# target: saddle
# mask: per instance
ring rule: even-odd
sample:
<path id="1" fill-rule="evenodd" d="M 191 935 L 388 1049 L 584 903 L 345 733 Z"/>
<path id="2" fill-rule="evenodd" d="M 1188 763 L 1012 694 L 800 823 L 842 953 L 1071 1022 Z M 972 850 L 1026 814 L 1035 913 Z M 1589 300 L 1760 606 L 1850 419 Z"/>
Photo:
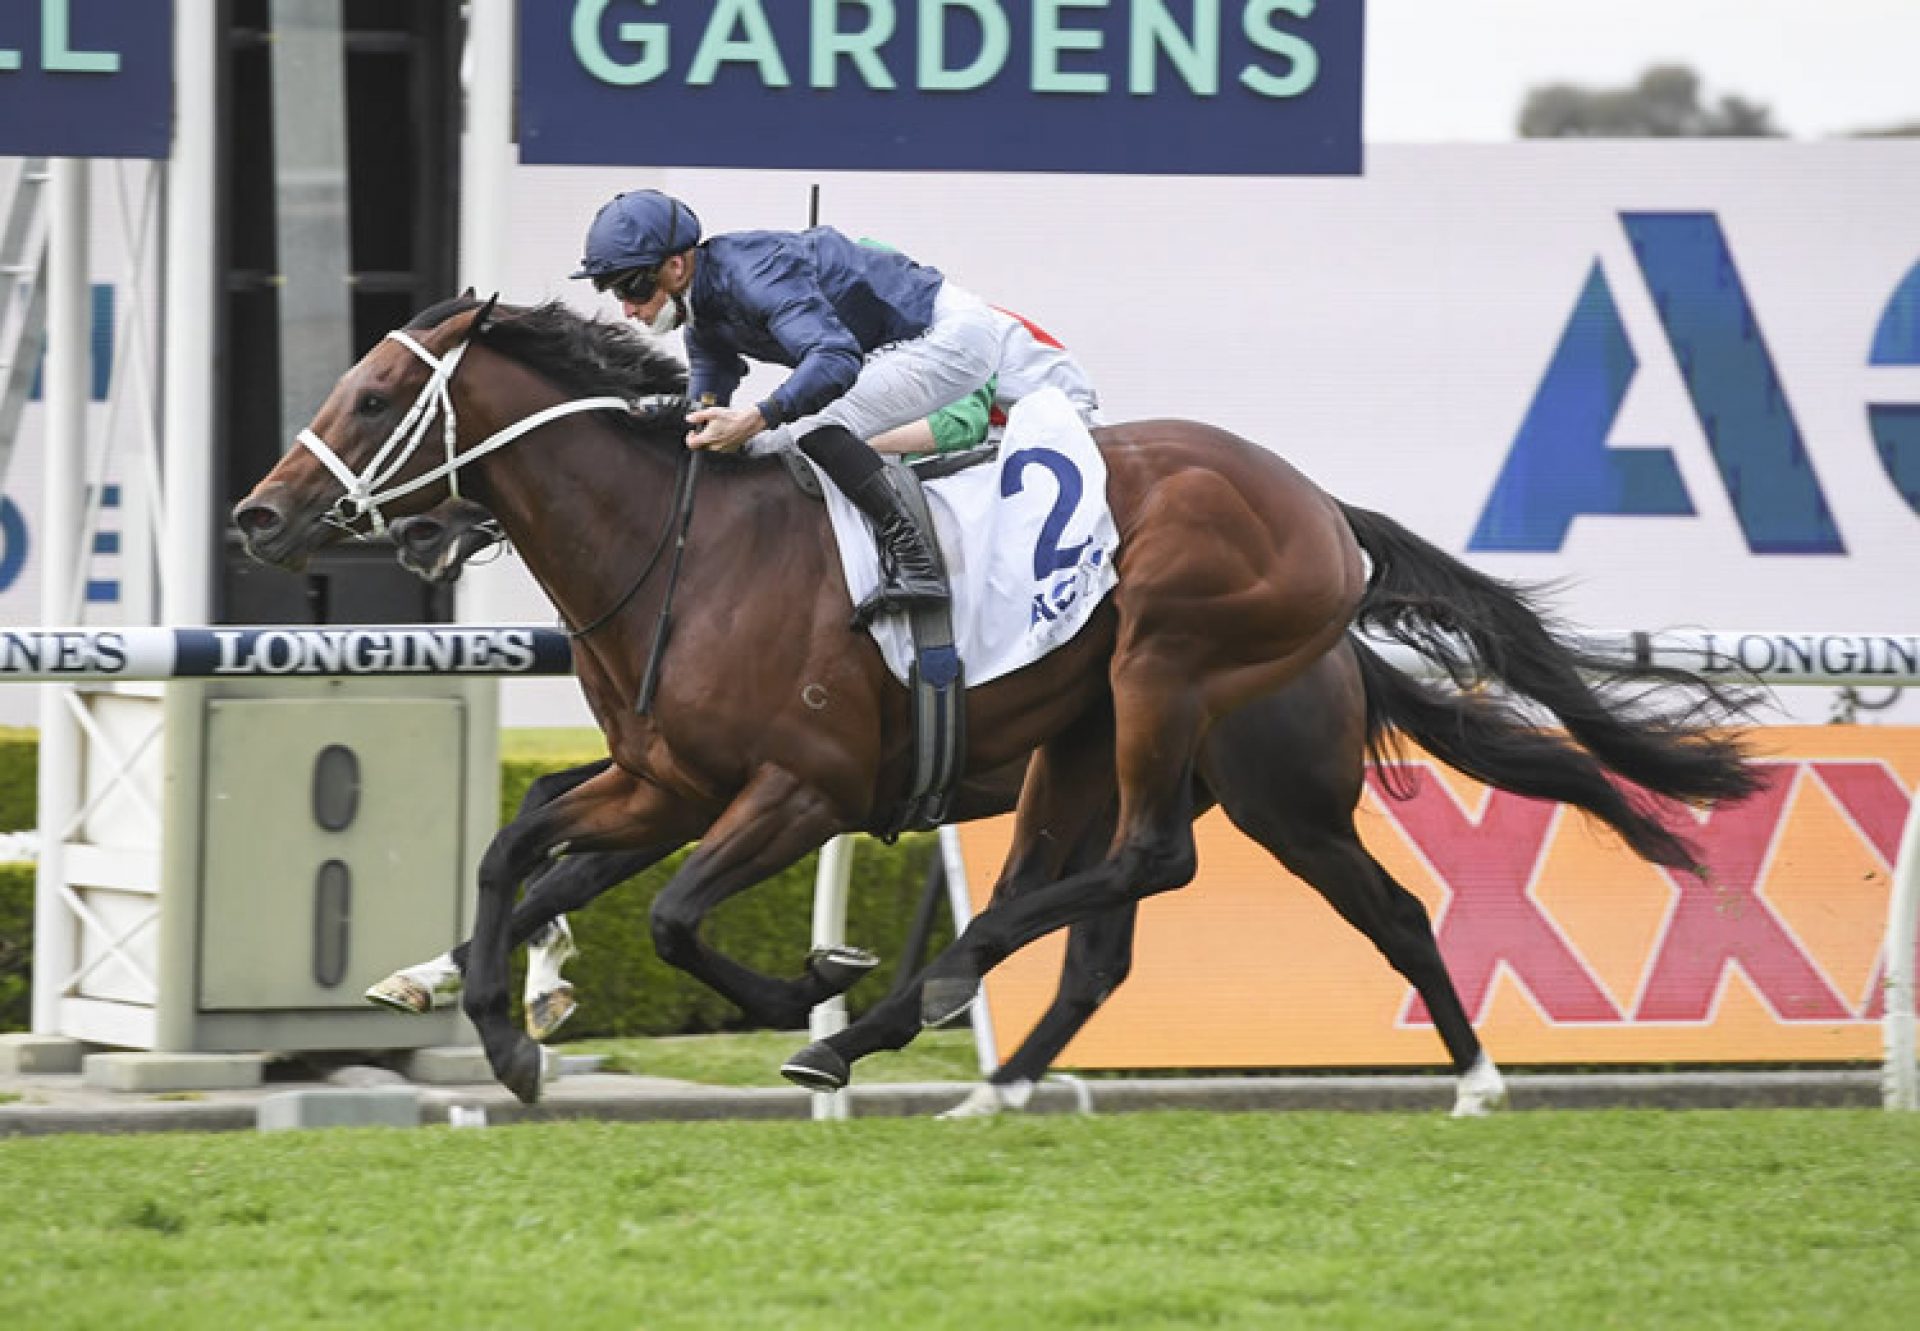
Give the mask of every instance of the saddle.
<path id="1" fill-rule="evenodd" d="M 965 669 L 956 648 L 950 603 L 913 609 L 907 616 L 914 654 L 908 677 L 913 763 L 907 796 L 889 817 L 881 839 L 892 842 L 904 831 L 929 830 L 945 822 L 965 762 Z M 990 443 L 903 463 L 887 458 L 888 479 L 922 528 L 931 535 L 934 527 L 922 483 L 990 461 L 997 453 L 997 445 Z M 780 452 L 798 488 L 817 501 L 825 499 L 817 473 L 794 449 Z M 937 561 L 941 559 L 937 543 L 930 540 Z"/>
<path id="2" fill-rule="evenodd" d="M 956 474 L 971 467 L 991 461 L 997 455 L 998 443 L 989 442 L 950 452 L 916 457 L 903 463 L 891 457 L 883 458 L 889 465 L 906 471 L 914 480 L 923 483 Z M 797 488 L 814 500 L 824 500 L 818 475 L 796 449 L 781 449 L 778 455 L 785 464 Z"/>

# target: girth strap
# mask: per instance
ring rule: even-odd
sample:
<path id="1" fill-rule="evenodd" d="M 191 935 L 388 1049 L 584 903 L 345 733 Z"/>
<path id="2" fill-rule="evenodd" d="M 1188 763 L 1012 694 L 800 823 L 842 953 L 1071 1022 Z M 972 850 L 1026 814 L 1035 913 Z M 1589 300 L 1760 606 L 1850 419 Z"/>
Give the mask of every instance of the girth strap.
<path id="1" fill-rule="evenodd" d="M 909 671 L 910 727 L 913 762 L 907 797 L 892 817 L 884 836 L 889 841 L 904 831 L 931 829 L 945 822 L 965 762 L 965 698 L 964 667 L 955 645 L 950 604 L 914 607 L 908 616 L 915 657 Z M 889 461 L 885 474 L 926 535 L 943 580 L 948 576 L 934 534 L 936 529 L 915 469 Z"/>

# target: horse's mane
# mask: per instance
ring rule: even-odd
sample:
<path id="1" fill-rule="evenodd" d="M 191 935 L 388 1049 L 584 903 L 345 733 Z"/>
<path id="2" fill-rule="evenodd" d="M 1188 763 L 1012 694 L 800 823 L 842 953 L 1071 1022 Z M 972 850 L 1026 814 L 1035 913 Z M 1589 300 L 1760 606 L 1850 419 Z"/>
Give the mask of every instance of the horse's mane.
<path id="1" fill-rule="evenodd" d="M 621 323 L 584 317 L 559 301 L 552 301 L 533 307 L 499 305 L 476 340 L 526 366 L 564 392 L 582 397 L 609 395 L 630 399 L 658 395 L 683 397 L 689 384 L 686 364 L 654 340 Z M 683 448 L 684 421 L 679 411 L 642 414 L 602 413 L 629 433 L 653 443 Z M 427 329 L 484 304 L 472 295 L 463 295 L 440 302 L 412 317 L 408 329 Z M 773 460 L 737 454 L 705 454 L 706 466 L 722 470 L 757 469 Z"/>
<path id="2" fill-rule="evenodd" d="M 556 300 L 530 308 L 498 306 L 479 340 L 524 364 L 564 390 L 584 396 L 611 394 L 633 397 L 656 394 L 685 394 L 688 370 L 678 358 L 648 338 L 620 324 L 583 317 Z M 409 328 L 428 328 L 482 304 L 472 297 L 464 296 L 442 302 L 414 317 Z"/>

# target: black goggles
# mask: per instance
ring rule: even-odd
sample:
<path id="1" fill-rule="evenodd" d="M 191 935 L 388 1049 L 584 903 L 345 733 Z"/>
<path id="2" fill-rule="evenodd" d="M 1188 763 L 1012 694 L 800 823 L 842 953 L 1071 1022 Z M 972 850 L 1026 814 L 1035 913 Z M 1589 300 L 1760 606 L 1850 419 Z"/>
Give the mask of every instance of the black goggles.
<path id="1" fill-rule="evenodd" d="M 593 285 L 597 291 L 614 295 L 620 300 L 637 304 L 645 303 L 657 290 L 660 270 L 656 267 L 627 270 L 594 278 Z"/>

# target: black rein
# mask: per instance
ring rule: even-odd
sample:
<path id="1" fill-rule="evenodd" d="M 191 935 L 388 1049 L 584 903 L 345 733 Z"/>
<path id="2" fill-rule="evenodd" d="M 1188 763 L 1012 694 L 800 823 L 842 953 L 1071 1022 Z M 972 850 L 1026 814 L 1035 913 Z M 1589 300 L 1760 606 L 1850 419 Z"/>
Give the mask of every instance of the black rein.
<path id="1" fill-rule="evenodd" d="M 649 711 L 656 684 L 659 665 L 671 626 L 672 604 L 680 573 L 699 469 L 699 454 L 691 449 L 683 451 L 677 467 L 675 511 L 671 520 L 663 526 L 659 540 L 635 579 L 609 608 L 584 626 L 567 628 L 569 639 L 583 639 L 611 622 L 629 603 L 650 578 L 671 541 L 675 545 L 675 552 L 636 711 L 644 715 Z"/>

